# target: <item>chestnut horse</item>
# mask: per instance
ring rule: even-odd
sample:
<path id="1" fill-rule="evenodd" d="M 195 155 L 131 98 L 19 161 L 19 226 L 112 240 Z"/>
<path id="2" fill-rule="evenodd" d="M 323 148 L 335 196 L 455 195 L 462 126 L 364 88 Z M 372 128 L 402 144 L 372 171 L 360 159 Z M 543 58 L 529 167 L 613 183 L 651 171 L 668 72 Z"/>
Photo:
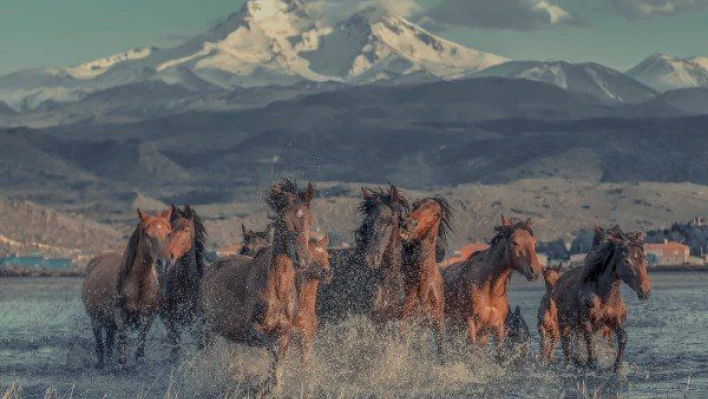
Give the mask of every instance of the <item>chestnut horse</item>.
<path id="1" fill-rule="evenodd" d="M 148 215 L 138 208 L 139 222 L 130 238 L 124 254 L 110 253 L 99 255 L 89 262 L 82 288 L 82 300 L 89 318 L 96 341 L 97 367 L 102 368 L 112 359 L 114 340 L 118 333 L 119 365 L 125 365 L 127 361 L 127 336 L 128 328 L 139 329 L 138 347 L 135 360 L 140 361 L 144 356 L 145 342 L 154 318 L 161 309 L 165 284 L 165 272 L 167 260 L 172 255 L 166 254 L 163 247 L 171 231 L 170 219 L 172 211 L 168 210 L 159 215 Z"/>
<path id="2" fill-rule="evenodd" d="M 172 357 L 175 361 L 179 354 L 179 346 L 181 338 L 181 330 L 186 327 L 196 327 L 194 331 L 195 337 L 201 337 L 203 318 L 201 306 L 201 285 L 205 268 L 205 244 L 207 232 L 201 219 L 190 205 L 184 205 L 184 211 L 173 205 L 171 221 L 172 231 L 165 244 L 169 254 L 183 253 L 181 257 L 169 260 L 172 265 L 167 271 L 165 283 L 165 296 L 161 317 L 165 325 L 172 348 Z"/>
<path id="3" fill-rule="evenodd" d="M 606 326 L 614 331 L 617 341 L 617 353 L 613 367 L 616 372 L 620 369 L 627 341 L 627 334 L 623 327 L 628 312 L 620 294 L 620 287 L 623 281 L 634 290 L 640 300 L 645 300 L 650 296 L 651 282 L 647 272 L 647 261 L 643 246 L 643 233 L 639 232 L 625 233 L 617 226 L 606 232 L 606 236 L 586 257 L 584 267 L 574 269 L 561 275 L 552 291 L 558 313 L 557 317 L 565 360 L 568 364 L 571 360 L 570 344 L 574 331 L 582 331 L 588 351 L 588 365 L 596 367 L 596 358 L 591 335 Z"/>
<path id="4" fill-rule="evenodd" d="M 255 257 L 259 251 L 268 247 L 271 245 L 271 225 L 269 224 L 264 231 L 258 232 L 247 229 L 245 225 L 242 223 L 243 242 L 239 255 L 251 257 Z"/>
<path id="5" fill-rule="evenodd" d="M 542 269 L 536 254 L 536 240 L 533 233 L 530 219 L 525 222 L 513 221 L 502 216 L 502 225 L 496 228 L 497 233 L 487 250 L 475 253 L 463 262 L 449 266 L 443 273 L 446 300 L 445 309 L 448 325 L 457 330 L 467 329 L 467 336 L 473 345 L 486 345 L 488 335 L 493 334 L 498 355 L 501 358 L 502 344 L 505 339 L 505 320 L 509 311 L 507 293 L 512 271 L 515 270 L 522 274 L 530 281 L 537 279 Z"/>
<path id="6" fill-rule="evenodd" d="M 206 323 L 207 342 L 209 333 L 216 333 L 233 342 L 254 346 L 268 346 L 272 356 L 269 373 L 264 385 L 264 394 L 278 385 L 278 368 L 288 348 L 297 313 L 296 271 L 309 271 L 312 257 L 308 247 L 312 222 L 311 203 L 313 196 L 313 185 L 308 185 L 307 190 L 301 193 L 296 184 L 288 180 L 284 180 L 272 187 L 266 196 L 266 203 L 274 213 L 274 234 L 273 245 L 268 249 L 260 251 L 255 258 L 233 257 L 220 260 L 205 276 L 203 287 L 203 301 Z"/>
<path id="7" fill-rule="evenodd" d="M 300 336 L 302 361 L 306 366 L 309 362 L 318 325 L 318 320 L 316 312 L 316 307 L 317 295 L 320 283 L 329 284 L 333 278 L 333 274 L 329 264 L 328 246 L 329 242 L 327 236 L 323 234 L 313 233 L 308 246 L 312 259 L 311 258 L 312 265 L 309 270 L 297 272 L 296 283 L 298 294 L 298 306 L 295 321 L 295 327 Z"/>
<path id="8" fill-rule="evenodd" d="M 448 202 L 442 197 L 424 199 L 415 203 L 412 211 L 404 223 L 401 230 L 401 236 L 404 240 L 403 263 L 402 267 L 406 293 L 404 307 L 400 316 L 404 325 L 416 310 L 432 325 L 440 361 L 443 362 L 443 349 L 445 329 L 445 317 L 444 310 L 445 304 L 444 283 L 437 263 L 443 260 L 446 254 L 447 238 L 451 231 L 452 215 Z"/>
<path id="9" fill-rule="evenodd" d="M 409 211 L 408 202 L 394 185 L 387 190 L 373 190 L 362 188 L 363 199 L 358 210 L 363 219 L 362 223 L 355 233 L 356 247 L 352 249 L 333 250 L 331 259 L 334 276 L 332 283 L 320 289 L 317 307 L 317 312 L 324 321 L 341 321 L 350 315 L 365 315 L 371 317 L 374 322 L 380 324 L 399 315 L 402 308 L 405 292 L 401 267 L 403 249 L 400 228 Z"/>
<path id="10" fill-rule="evenodd" d="M 542 298 L 538 313 L 538 321 L 537 326 L 540 339 L 540 360 L 543 365 L 549 364 L 552 358 L 552 349 L 555 345 L 560 335 L 557 319 L 557 310 L 555 301 L 552 292 L 559 277 L 563 266 L 562 262 L 555 267 L 549 266 L 543 268 L 543 275 L 545 286 L 545 293 Z"/>

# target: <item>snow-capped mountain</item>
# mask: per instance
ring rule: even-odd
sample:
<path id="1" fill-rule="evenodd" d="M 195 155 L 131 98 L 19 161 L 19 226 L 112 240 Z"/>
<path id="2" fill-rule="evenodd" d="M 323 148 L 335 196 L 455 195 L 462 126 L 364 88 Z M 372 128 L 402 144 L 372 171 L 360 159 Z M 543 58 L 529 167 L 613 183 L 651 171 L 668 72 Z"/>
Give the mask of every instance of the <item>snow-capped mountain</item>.
<path id="1" fill-rule="evenodd" d="M 679 58 L 668 55 L 656 53 L 652 55 L 628 71 L 627 74 L 642 83 L 659 91 L 664 91 L 683 88 L 698 87 L 708 87 L 708 57 L 699 57 Z"/>
<path id="2" fill-rule="evenodd" d="M 195 92 L 243 87 L 288 86 L 303 81 L 323 82 L 330 81 L 352 84 L 365 84 L 380 81 L 393 81 L 407 77 L 406 82 L 429 79 L 449 79 L 505 62 L 506 58 L 472 49 L 444 40 L 400 17 L 365 10 L 333 26 L 313 16 L 300 0 L 248 0 L 240 10 L 205 32 L 174 48 L 160 49 L 149 47 L 131 50 L 109 57 L 66 68 L 48 68 L 25 70 L 0 77 L 0 100 L 17 110 L 33 110 L 47 102 L 60 103 L 80 100 L 93 93 L 121 86 L 154 81 L 180 86 Z"/>
<path id="3" fill-rule="evenodd" d="M 489 68 L 472 75 L 472 77 L 495 77 L 518 78 L 532 80 L 552 84 L 570 91 L 589 94 L 606 102 L 612 102 L 635 103 L 647 101 L 655 96 L 656 92 L 650 88 L 620 72 L 596 63 L 573 63 L 562 61 L 511 61 L 506 63 Z"/>

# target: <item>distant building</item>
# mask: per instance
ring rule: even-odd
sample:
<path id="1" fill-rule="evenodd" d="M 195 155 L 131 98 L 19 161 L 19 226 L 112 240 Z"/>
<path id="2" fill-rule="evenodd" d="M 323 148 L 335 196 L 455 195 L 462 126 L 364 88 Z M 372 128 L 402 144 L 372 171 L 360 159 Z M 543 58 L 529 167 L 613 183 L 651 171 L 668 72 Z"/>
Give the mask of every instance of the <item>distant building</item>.
<path id="1" fill-rule="evenodd" d="M 690 253 L 690 248 L 686 245 L 676 242 L 665 240 L 663 243 L 649 243 L 644 245 L 644 249 L 647 256 L 648 262 L 651 265 L 683 265 L 689 263 Z"/>

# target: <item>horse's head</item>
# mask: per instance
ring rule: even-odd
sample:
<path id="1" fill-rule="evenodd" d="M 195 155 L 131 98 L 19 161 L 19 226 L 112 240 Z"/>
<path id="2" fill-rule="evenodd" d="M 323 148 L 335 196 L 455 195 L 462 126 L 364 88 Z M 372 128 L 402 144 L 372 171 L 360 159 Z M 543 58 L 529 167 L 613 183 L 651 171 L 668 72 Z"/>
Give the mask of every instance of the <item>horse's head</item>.
<path id="1" fill-rule="evenodd" d="M 552 289 L 555 285 L 560 275 L 560 273 L 563 267 L 563 263 L 561 261 L 556 267 L 548 266 L 543 268 L 543 276 L 547 291 L 548 290 Z"/>
<path id="2" fill-rule="evenodd" d="M 166 250 L 166 243 L 172 230 L 170 220 L 172 213 L 172 209 L 168 209 L 160 214 L 154 215 L 150 215 L 146 213 L 139 208 L 137 208 L 139 218 L 138 233 L 139 231 L 138 244 L 143 254 L 148 256 L 153 260 L 157 271 L 159 282 L 162 284 L 167 265 L 169 261 L 169 256 Z"/>
<path id="3" fill-rule="evenodd" d="M 423 199 L 415 203 L 411 213 L 401 226 L 400 233 L 402 239 L 409 242 L 416 241 L 422 241 L 428 238 L 432 234 L 437 234 L 436 261 L 439 262 L 443 260 L 446 254 L 447 236 L 451 229 L 452 216 L 449 205 L 445 199 L 441 197 Z"/>
<path id="4" fill-rule="evenodd" d="M 176 262 L 190 252 L 195 247 L 196 229 L 195 221 L 192 216 L 194 212 L 189 205 L 185 206 L 184 211 L 172 204 L 171 213 L 171 232 L 166 240 L 164 250 L 167 256 L 168 264 L 168 270 L 173 267 Z"/>
<path id="5" fill-rule="evenodd" d="M 651 281 L 647 269 L 647 258 L 644 251 L 644 234 L 641 232 L 633 232 L 626 234 L 617 227 L 609 233 L 608 240 L 614 245 L 617 252 L 617 257 L 615 265 L 615 272 L 617 276 L 634 290 L 640 300 L 645 300 L 649 298 L 651 290 Z"/>
<path id="6" fill-rule="evenodd" d="M 239 254 L 246 256 L 253 257 L 262 249 L 270 247 L 271 243 L 271 226 L 269 223 L 265 230 L 258 232 L 247 229 L 245 225 L 242 222 L 243 243 Z"/>
<path id="7" fill-rule="evenodd" d="M 366 188 L 362 188 L 363 201 L 359 209 L 364 218 L 363 223 L 356 233 L 358 248 L 363 259 L 370 268 L 377 269 L 381 266 L 384 255 L 388 250 L 397 251 L 392 245 L 400 242 L 399 230 L 408 213 L 408 203 L 395 186 L 391 186 L 387 193 L 382 190 L 374 191 Z"/>
<path id="8" fill-rule="evenodd" d="M 323 284 L 329 284 L 334 276 L 330 266 L 328 251 L 329 240 L 326 234 L 313 232 L 309 240 L 309 250 L 312 256 L 311 271 L 310 277 L 320 280 Z"/>
<path id="9" fill-rule="evenodd" d="M 496 242 L 505 241 L 505 252 L 507 260 L 512 267 L 526 277 L 529 282 L 537 279 L 541 273 L 542 267 L 537 258 L 536 249 L 537 242 L 533 234 L 531 218 L 523 222 L 512 222 L 512 220 L 502 216 L 502 225 L 495 229 L 498 233 L 494 240 Z"/>
<path id="10" fill-rule="evenodd" d="M 274 185 L 266 196 L 266 201 L 271 209 L 277 214 L 273 217 L 275 226 L 274 241 L 274 246 L 277 246 L 279 251 L 284 251 L 299 270 L 306 270 L 310 267 L 311 255 L 308 246 L 310 233 L 313 222 L 313 216 L 310 209 L 314 193 L 313 186 L 309 183 L 305 191 L 299 191 L 296 184 L 289 180 L 285 179 L 278 184 Z"/>

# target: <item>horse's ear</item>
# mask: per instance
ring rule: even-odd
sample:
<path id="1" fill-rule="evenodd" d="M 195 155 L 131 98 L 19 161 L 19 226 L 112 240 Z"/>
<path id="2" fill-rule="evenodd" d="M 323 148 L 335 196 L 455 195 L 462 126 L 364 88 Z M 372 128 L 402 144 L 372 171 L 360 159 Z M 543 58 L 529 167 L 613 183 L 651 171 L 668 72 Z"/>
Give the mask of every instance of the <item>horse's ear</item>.
<path id="1" fill-rule="evenodd" d="M 244 223 L 241 223 L 243 237 L 246 237 L 248 232 Z"/>
<path id="2" fill-rule="evenodd" d="M 511 220 L 507 218 L 503 215 L 501 215 L 501 222 L 502 226 L 510 226 L 511 224 Z"/>
<path id="3" fill-rule="evenodd" d="M 270 223 L 266 225 L 266 229 L 263 231 L 268 235 L 269 235 L 271 231 L 272 226 Z"/>
<path id="4" fill-rule="evenodd" d="M 374 197 L 373 192 L 369 189 L 362 187 L 361 189 L 362 195 L 365 200 L 370 200 Z"/>
<path id="5" fill-rule="evenodd" d="M 557 266 L 555 269 L 558 273 L 559 272 L 562 270 L 563 266 L 563 262 L 561 261 Z"/>
<path id="6" fill-rule="evenodd" d="M 184 208 L 184 212 L 183 212 L 187 218 L 192 219 L 195 213 L 193 209 L 190 205 L 186 204 L 185 203 L 183 210 Z"/>
<path id="7" fill-rule="evenodd" d="M 530 218 L 528 218 L 525 223 L 525 226 L 528 228 L 532 228 L 533 224 L 532 219 Z"/>
<path id="8" fill-rule="evenodd" d="M 173 213 L 173 209 L 170 207 L 165 211 L 161 213 L 161 216 L 166 219 L 169 220 L 170 220 Z"/>
<path id="9" fill-rule="evenodd" d="M 149 217 L 150 216 L 143 211 L 143 210 L 138 207 L 137 210 L 138 215 L 141 221 L 144 221 L 148 219 Z"/>
<path id="10" fill-rule="evenodd" d="M 311 202 L 314 197 L 314 189 L 311 183 L 308 183 L 308 184 L 307 188 L 305 192 L 300 195 L 302 199 L 308 207 L 311 205 Z"/>
<path id="11" fill-rule="evenodd" d="M 400 194 L 396 186 L 392 185 L 391 184 L 390 193 L 390 194 L 392 201 L 397 203 L 400 202 Z"/>
<path id="12" fill-rule="evenodd" d="M 317 242 L 317 247 L 323 248 L 327 249 L 328 245 L 328 236 L 327 234 L 323 234 L 323 235 Z"/>
<path id="13" fill-rule="evenodd" d="M 517 305 L 515 310 L 515 314 L 518 316 L 521 316 L 521 310 L 519 305 Z"/>

